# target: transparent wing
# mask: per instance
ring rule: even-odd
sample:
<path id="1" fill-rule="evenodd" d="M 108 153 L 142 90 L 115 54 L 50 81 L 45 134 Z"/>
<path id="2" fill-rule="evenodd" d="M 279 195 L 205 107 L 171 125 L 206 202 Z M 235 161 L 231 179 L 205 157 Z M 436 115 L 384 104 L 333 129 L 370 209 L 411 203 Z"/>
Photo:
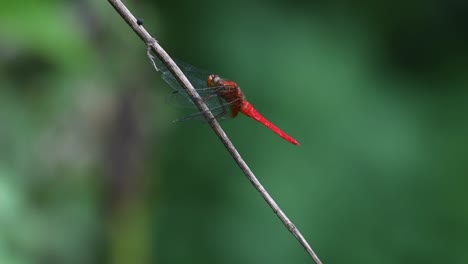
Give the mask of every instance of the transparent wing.
<path id="1" fill-rule="evenodd" d="M 230 106 L 235 102 L 228 102 L 217 95 L 216 90 L 224 87 L 208 87 L 207 82 L 208 76 L 213 73 L 202 69 L 201 69 L 179 60 L 175 59 L 174 61 L 186 76 L 203 99 L 205 103 L 217 119 L 225 119 L 230 118 Z M 172 87 L 175 91 L 166 97 L 166 102 L 172 104 L 182 107 L 189 108 L 194 108 L 194 105 L 190 97 L 180 85 L 173 75 L 160 59 L 155 56 L 148 55 L 154 64 L 154 65 L 161 74 L 162 79 Z M 198 119 L 204 120 L 203 112 L 196 112 L 185 117 L 174 121 L 182 121 Z"/>
<path id="2" fill-rule="evenodd" d="M 224 103 L 214 108 L 209 109 L 217 120 L 222 120 L 231 119 L 230 112 L 230 108 L 232 104 L 233 103 L 237 101 L 236 99 L 236 101 L 229 103 Z M 174 122 L 186 121 L 191 120 L 201 120 L 205 121 L 204 113 L 202 112 L 196 112 L 189 115 L 179 119 L 175 120 Z"/>
<path id="3" fill-rule="evenodd" d="M 190 97 L 184 91 L 182 92 L 178 91 L 174 91 L 166 96 L 166 103 L 180 107 L 187 108 L 194 108 L 194 105 Z M 213 88 L 207 88 L 204 90 L 198 89 L 197 91 L 202 98 L 203 98 L 205 103 L 211 109 L 220 106 L 221 102 L 224 105 L 225 101 L 220 102 L 214 97 L 217 97 L 216 92 Z"/>
<path id="4" fill-rule="evenodd" d="M 192 114 L 190 114 L 182 118 L 174 120 L 174 122 L 191 121 L 199 121 L 206 122 L 203 112 L 196 112 Z M 224 108 L 221 106 L 214 109 L 211 109 L 211 111 L 214 116 L 217 120 L 224 120 L 229 118 L 228 112 L 229 108 Z"/>
<path id="5" fill-rule="evenodd" d="M 215 109 L 228 102 L 218 98 L 216 94 L 216 89 L 221 89 L 224 87 L 208 87 L 207 82 L 208 76 L 213 73 L 193 66 L 179 60 L 174 60 L 178 66 L 187 77 L 210 109 Z M 175 91 L 166 97 L 166 102 L 179 106 L 193 109 L 194 105 L 190 97 L 180 85 L 168 68 L 156 56 L 151 56 L 150 58 L 160 73 L 163 80 L 171 86 Z"/>
<path id="6" fill-rule="evenodd" d="M 187 77 L 192 84 L 196 89 L 203 89 L 208 88 L 207 83 L 207 79 L 211 72 L 201 69 L 195 67 L 191 65 L 176 59 L 174 60 L 178 66 Z M 157 68 L 157 69 L 161 74 L 162 79 L 171 86 L 174 90 L 183 92 L 184 90 L 177 81 L 167 67 L 163 64 L 161 60 L 155 56 L 152 56 L 152 60 Z"/>

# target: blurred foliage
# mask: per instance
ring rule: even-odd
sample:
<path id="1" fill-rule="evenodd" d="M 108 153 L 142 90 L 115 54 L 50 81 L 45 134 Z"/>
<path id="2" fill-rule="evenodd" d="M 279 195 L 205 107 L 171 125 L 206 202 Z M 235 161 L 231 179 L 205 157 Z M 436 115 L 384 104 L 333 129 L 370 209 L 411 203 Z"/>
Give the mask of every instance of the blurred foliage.
<path id="1" fill-rule="evenodd" d="M 468 212 L 466 187 L 468 183 L 468 1 L 367 1 L 360 3 L 345 1 L 126 1 L 131 12 L 145 20 L 144 26 L 173 56 L 237 81 L 258 110 L 301 142 L 301 147 L 289 145 L 260 125 L 243 116 L 222 125 L 253 170 L 308 240 L 325 263 L 468 263 Z M 146 57 L 146 47 L 106 1 L 25 1 L 20 3 L 3 1 L 0 11 L 0 253 L 0 263 L 202 263 L 310 263 L 310 259 L 246 180 L 207 125 L 195 122 L 171 123 L 183 112 L 163 102 L 170 89 L 153 70 Z"/>

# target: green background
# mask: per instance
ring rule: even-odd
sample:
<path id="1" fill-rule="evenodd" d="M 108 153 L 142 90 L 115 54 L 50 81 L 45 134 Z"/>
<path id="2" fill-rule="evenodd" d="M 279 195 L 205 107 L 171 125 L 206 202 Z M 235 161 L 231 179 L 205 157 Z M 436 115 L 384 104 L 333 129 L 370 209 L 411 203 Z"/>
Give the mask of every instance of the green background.
<path id="1" fill-rule="evenodd" d="M 468 263 L 468 2 L 464 1 L 280 1 L 134 1 L 125 1 L 135 16 L 144 18 L 144 26 L 172 56 L 236 81 L 259 111 L 302 143 L 299 147 L 289 144 L 259 124 L 243 116 L 221 124 L 259 179 L 301 231 L 324 263 Z M 313 262 L 248 182 L 208 125 L 197 122 L 172 123 L 186 111 L 164 102 L 171 91 L 151 66 L 146 56 L 146 47 L 106 1 L 3 1 L 0 10 L 0 263 L 16 264 L 27 263 L 309 263 Z"/>

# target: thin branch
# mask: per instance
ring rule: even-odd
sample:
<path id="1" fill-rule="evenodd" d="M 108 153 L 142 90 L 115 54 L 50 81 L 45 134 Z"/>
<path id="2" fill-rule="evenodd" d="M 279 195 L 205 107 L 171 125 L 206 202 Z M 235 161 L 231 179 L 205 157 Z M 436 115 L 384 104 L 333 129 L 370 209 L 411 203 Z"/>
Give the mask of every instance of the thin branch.
<path id="1" fill-rule="evenodd" d="M 171 72 L 180 84 L 188 93 L 199 110 L 203 112 L 206 119 L 235 161 L 251 183 L 264 199 L 285 226 L 296 238 L 312 258 L 316 264 L 322 263 L 301 233 L 276 203 L 259 181 L 242 158 L 237 150 L 221 127 L 216 119 L 187 78 L 166 52 L 148 32 L 142 26 L 138 25 L 137 20 L 120 0 L 108 0 L 109 2 L 133 30 L 151 49 L 156 55 L 166 66 Z"/>

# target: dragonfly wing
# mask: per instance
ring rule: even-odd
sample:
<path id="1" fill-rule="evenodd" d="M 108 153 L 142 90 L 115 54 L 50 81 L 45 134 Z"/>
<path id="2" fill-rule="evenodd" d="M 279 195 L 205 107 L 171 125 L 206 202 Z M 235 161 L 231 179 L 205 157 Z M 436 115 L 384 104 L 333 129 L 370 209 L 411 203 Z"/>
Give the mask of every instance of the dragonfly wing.
<path id="1" fill-rule="evenodd" d="M 178 66 L 196 89 L 200 89 L 207 88 L 207 78 L 211 73 L 205 70 L 200 69 L 193 66 L 184 62 L 178 60 L 174 60 Z M 169 84 L 172 88 L 178 91 L 185 91 L 180 85 L 173 75 L 169 70 L 162 62 L 158 57 L 154 57 L 154 62 L 156 65 L 157 69 L 161 72 L 161 76 L 163 80 Z"/>
<path id="2" fill-rule="evenodd" d="M 215 118 L 218 120 L 225 120 L 230 118 L 229 112 L 230 110 L 229 105 L 221 105 L 219 106 L 214 108 L 210 110 Z M 175 122 L 184 121 L 189 121 L 195 120 L 202 121 L 206 121 L 203 112 L 196 112 L 191 114 L 190 114 L 182 118 L 175 120 Z"/>
<path id="3" fill-rule="evenodd" d="M 162 79 L 171 86 L 174 90 L 179 91 L 183 91 L 183 89 L 178 82 L 169 71 L 165 72 L 162 72 L 161 75 Z"/>
<path id="4" fill-rule="evenodd" d="M 189 108 L 193 109 L 194 107 L 194 105 L 192 101 L 187 95 L 186 93 L 178 92 L 179 91 L 175 91 L 167 95 L 165 100 L 167 104 L 174 105 L 178 107 L 187 108 Z"/>
<path id="5" fill-rule="evenodd" d="M 236 102 L 237 100 L 236 101 L 229 103 L 225 101 L 220 101 L 217 107 L 210 108 L 210 110 L 216 119 L 220 121 L 222 120 L 231 119 L 235 117 L 231 115 L 231 110 L 232 104 Z M 203 112 L 196 112 L 175 121 L 199 120 L 201 120 L 205 121 L 204 117 Z M 216 100 L 221 100 L 218 98 L 216 98 Z"/>
<path id="6" fill-rule="evenodd" d="M 207 80 L 210 72 L 195 67 L 179 60 L 175 60 L 176 63 L 192 84 L 210 109 L 218 107 L 224 103 L 217 100 L 218 96 L 214 96 L 217 87 L 207 87 Z M 161 74 L 162 79 L 172 87 L 176 92 L 169 94 L 166 100 L 169 103 L 185 107 L 193 107 L 193 103 L 190 97 L 165 65 L 155 56 L 154 61 L 158 70 Z"/>
<path id="7" fill-rule="evenodd" d="M 216 91 L 217 87 L 208 87 L 207 82 L 208 76 L 212 73 L 202 69 L 198 68 L 179 60 L 174 60 L 178 66 L 186 76 L 202 98 L 206 104 L 217 118 L 221 118 L 223 116 L 230 116 L 225 112 L 229 112 L 230 108 L 230 104 L 216 95 Z M 172 87 L 175 91 L 169 95 L 166 99 L 167 102 L 181 106 L 193 108 L 194 104 L 189 96 L 166 66 L 158 58 L 154 56 L 153 61 L 161 75 L 162 79 Z M 198 117 L 203 117 L 203 113 L 195 113 L 181 120 L 196 118 Z"/>
<path id="8" fill-rule="evenodd" d="M 199 89 L 197 91 L 207 106 L 211 109 L 217 108 L 221 105 L 226 104 L 226 101 L 220 98 L 216 93 L 215 88 L 209 87 L 211 88 Z M 166 103 L 167 103 L 181 107 L 188 108 L 194 108 L 194 104 L 190 97 L 185 91 L 177 91 L 177 90 L 167 95 L 166 99 Z"/>

